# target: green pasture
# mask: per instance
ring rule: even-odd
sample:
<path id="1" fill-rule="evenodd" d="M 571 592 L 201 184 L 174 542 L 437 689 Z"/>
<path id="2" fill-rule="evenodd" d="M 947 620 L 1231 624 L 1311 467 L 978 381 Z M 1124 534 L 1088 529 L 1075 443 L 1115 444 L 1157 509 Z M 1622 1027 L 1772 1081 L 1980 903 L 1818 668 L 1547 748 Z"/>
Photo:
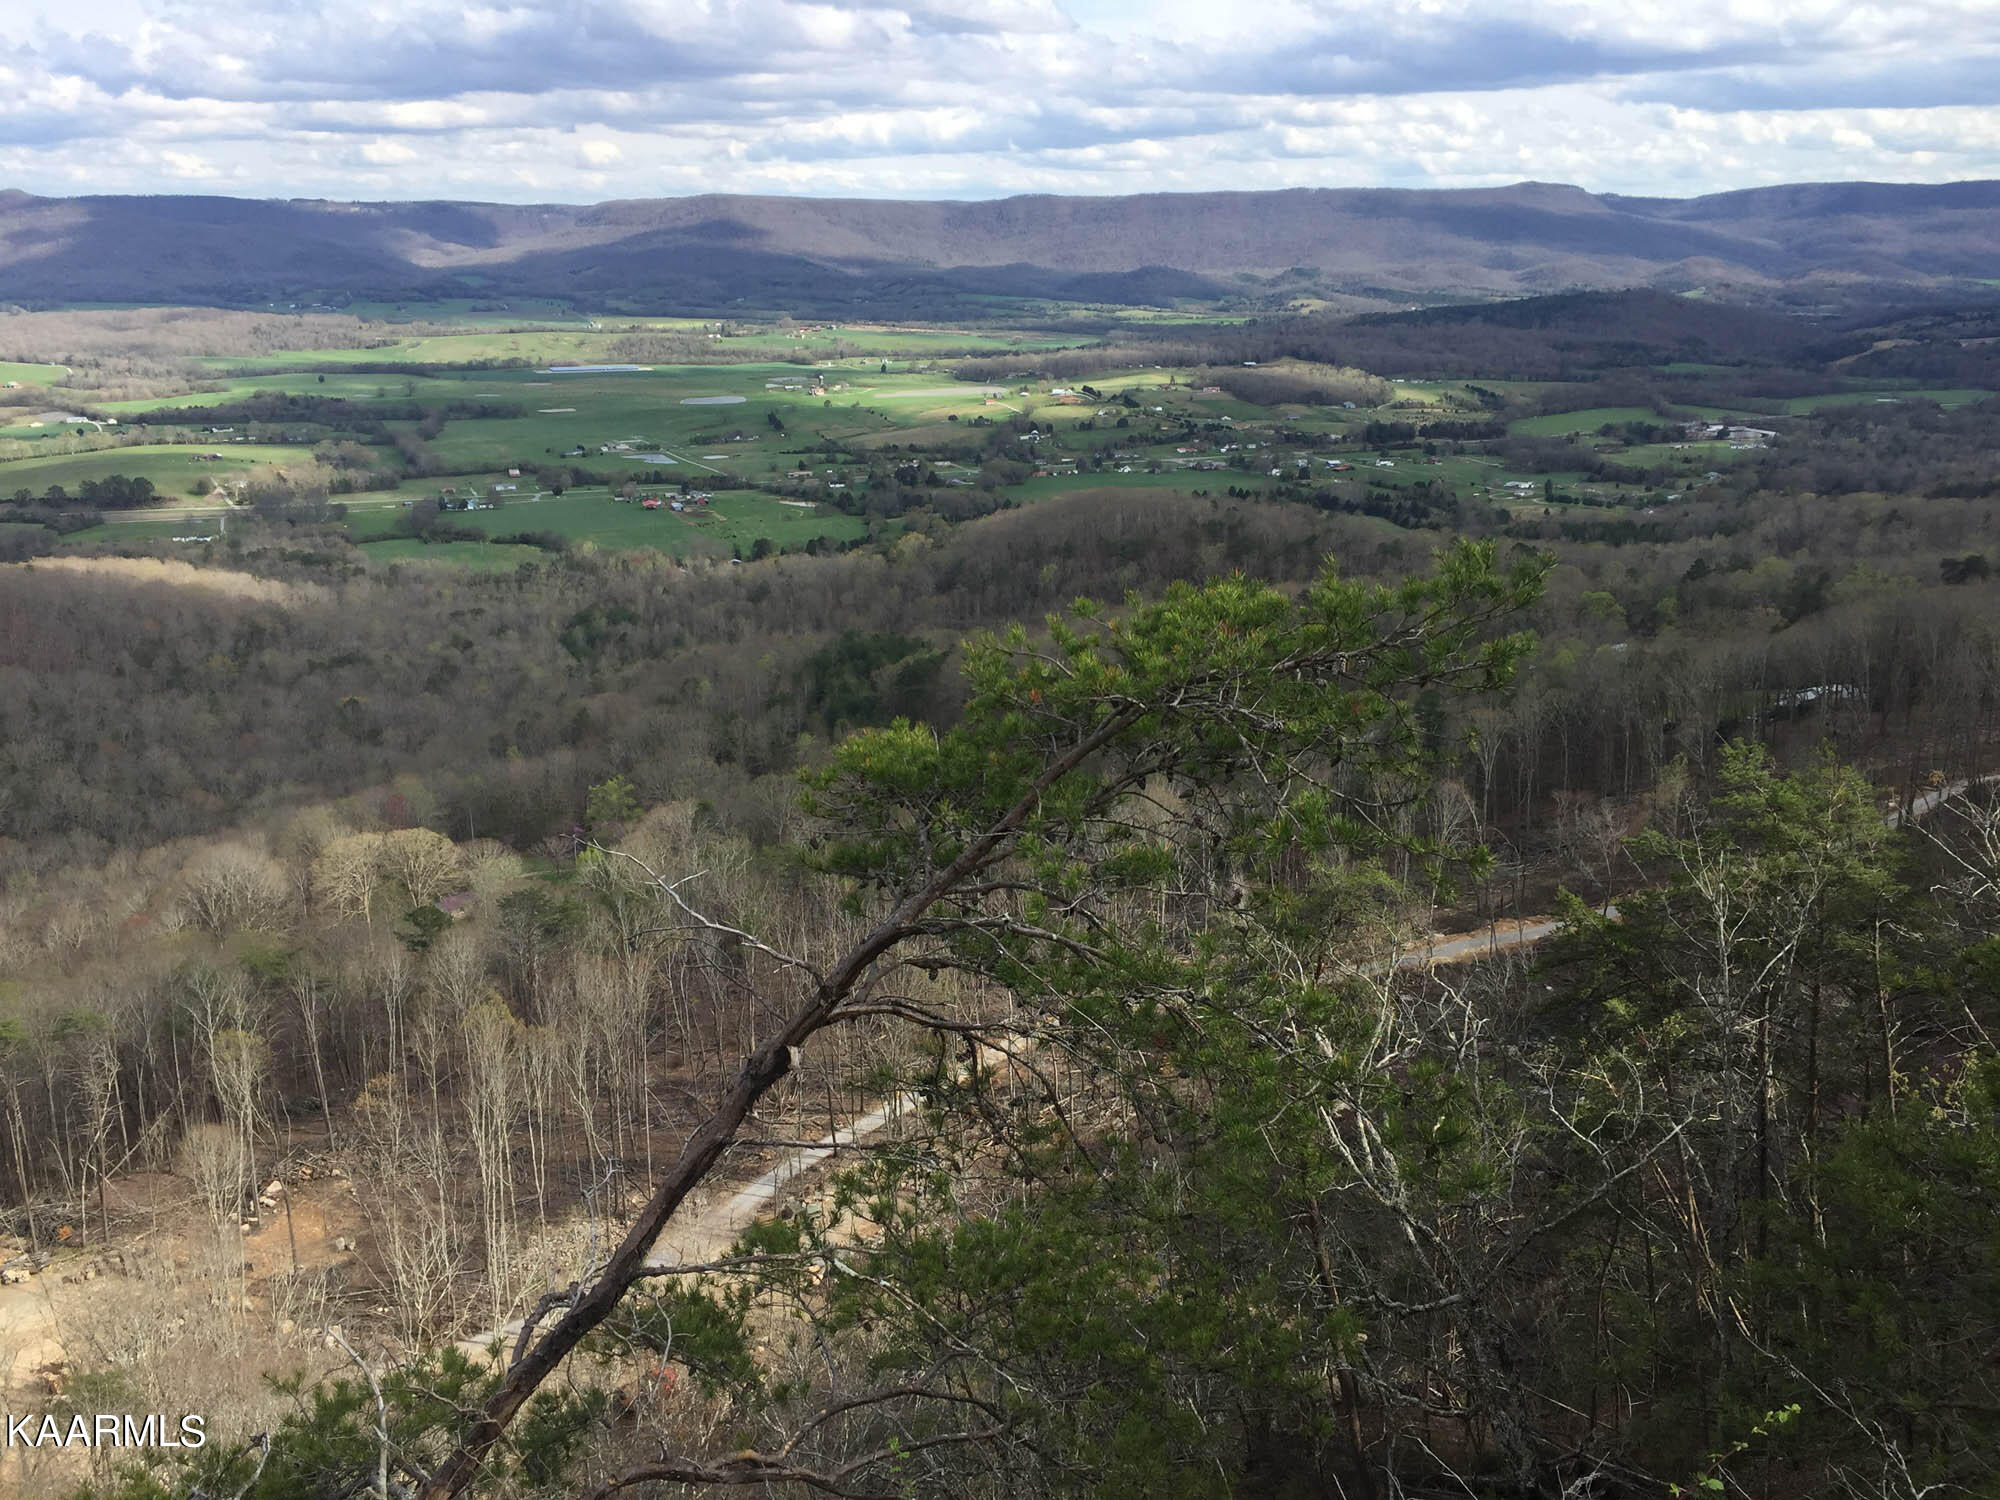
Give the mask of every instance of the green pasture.
<path id="1" fill-rule="evenodd" d="M 95 435 L 105 430 L 101 423 L 46 423 L 36 426 L 23 421 L 17 424 L 0 426 L 0 440 L 39 443 L 69 435 Z M 24 412 L 24 416 L 34 415 Z"/>
<path id="2" fill-rule="evenodd" d="M 1227 395 L 1205 395 L 1198 390 L 1190 395 L 1183 410 L 1186 415 L 1198 421 L 1226 418 L 1238 421 L 1268 421 L 1278 409 L 1259 407 Z M 1306 427 L 1317 421 L 1332 425 L 1342 425 L 1339 419 L 1324 408 L 1287 407 L 1281 409 L 1288 414 L 1296 412 L 1296 417 L 1290 417 L 1291 424 Z"/>
<path id="3" fill-rule="evenodd" d="M 1615 451 L 1605 456 L 1618 464 L 1647 468 L 1661 466 L 1703 471 L 1720 468 L 1744 460 L 1748 452 L 1723 441 L 1698 441 L 1681 444 L 1658 444 L 1636 445 Z"/>
<path id="4" fill-rule="evenodd" d="M 361 542 L 360 549 L 366 557 L 382 561 L 430 563 L 488 571 L 510 571 L 524 562 L 545 560 L 550 555 L 537 548 L 512 544 L 468 542 L 425 543 L 413 538 L 395 538 Z"/>
<path id="5" fill-rule="evenodd" d="M 402 402 L 412 400 L 434 403 L 449 400 L 472 399 L 468 393 L 475 385 L 460 377 L 445 379 L 362 373 L 318 373 L 304 370 L 289 373 L 225 377 L 214 390 L 190 392 L 168 397 L 98 403 L 99 408 L 123 417 L 135 412 L 159 410 L 190 410 L 247 400 L 260 395 L 281 394 L 341 399 L 364 404 L 373 401 Z"/>
<path id="6" fill-rule="evenodd" d="M 1427 405 L 1442 404 L 1444 397 L 1444 390 L 1439 383 L 1403 381 L 1392 381 L 1392 402 L 1417 402 Z"/>
<path id="7" fill-rule="evenodd" d="M 747 554 L 761 537 L 781 547 L 822 537 L 848 541 L 866 534 L 866 522 L 821 505 L 809 509 L 756 491 L 717 491 L 709 506 L 685 512 L 647 511 L 636 502 L 617 501 L 607 490 L 593 489 L 504 502 L 500 509 L 448 513 L 448 523 L 498 536 L 527 531 L 549 532 L 607 550 L 655 549 L 680 556 L 697 553 L 726 556 L 739 548 Z M 371 556 L 475 563 L 498 568 L 544 554 L 535 548 L 470 542 L 426 544 L 395 531 L 408 509 L 392 494 L 348 498 L 347 534 Z M 223 529 L 220 511 L 170 516 L 131 512 L 63 539 L 63 544 L 158 540 L 192 534 L 216 535 Z M 253 524 L 251 516 L 231 514 L 231 527 Z M 435 492 L 436 482 L 430 480 L 420 492 Z"/>
<path id="8" fill-rule="evenodd" d="M 636 372 L 555 374 L 544 371 L 492 371 L 446 381 L 417 382 L 416 400 L 502 398 L 525 408 L 520 419 L 452 421 L 430 446 L 454 467 L 485 468 L 561 464 L 567 451 L 580 446 L 586 451 L 570 462 L 589 468 L 646 468 L 645 453 L 668 452 L 693 480 L 710 467 L 733 473 L 792 467 L 789 450 L 817 442 L 823 434 L 840 440 L 897 427 L 935 424 L 944 414 L 977 415 L 987 410 L 977 387 L 942 395 L 950 383 L 933 374 L 831 371 L 826 396 L 772 386 L 811 375 L 784 363 L 727 366 L 675 366 Z M 620 442 L 631 445 L 625 452 L 601 453 L 599 448 Z M 701 404 L 711 397 L 738 397 L 728 404 Z M 769 424 L 773 413 L 784 428 L 782 434 Z"/>
<path id="9" fill-rule="evenodd" d="M 1801 415 L 1828 407 L 1877 403 L 1887 404 L 1905 401 L 1932 401 L 1943 407 L 1954 408 L 1975 404 L 1990 398 L 1995 393 L 1981 389 L 1957 388 L 1891 389 L 1879 388 L 1865 391 L 1841 392 L 1786 399 L 1784 404 L 1790 414 Z"/>
<path id="10" fill-rule="evenodd" d="M 210 357 L 201 362 L 218 373 L 368 363 L 418 364 L 443 367 L 512 361 L 530 364 L 628 362 L 613 347 L 626 334 L 652 332 L 704 335 L 717 327 L 713 321 L 668 319 L 646 320 L 614 319 L 594 328 L 573 319 L 553 328 L 508 326 L 528 320 L 501 315 L 467 322 L 490 322 L 499 326 L 469 326 L 465 332 L 405 337 L 371 331 L 367 346 L 273 352 L 251 356 Z M 960 355 L 1001 354 L 1071 347 L 1091 341 L 1087 336 L 1008 334 L 949 328 L 933 329 L 839 326 L 793 331 L 780 325 L 730 324 L 725 335 L 710 341 L 719 360 L 755 354 L 780 360 L 789 355 L 824 357 L 843 344 L 878 359 L 948 358 Z M 437 321 L 422 308 L 412 305 L 408 317 Z"/>
<path id="11" fill-rule="evenodd" d="M 781 354 L 789 350 L 817 354 L 843 345 L 864 350 L 866 356 L 889 358 L 1039 352 L 1072 347 L 1092 341 L 1096 335 L 1022 334 L 954 327 L 915 328 L 892 325 L 811 325 L 789 330 L 781 325 L 768 326 L 729 324 L 727 336 L 714 341 L 722 353 L 764 347 Z M 716 326 L 689 320 L 660 320 L 647 325 L 666 331 L 704 331 Z"/>
<path id="12" fill-rule="evenodd" d="M 534 363 L 569 361 L 594 362 L 602 353 L 606 336 L 583 329 L 516 330 L 502 329 L 459 334 L 390 338 L 366 347 L 278 351 L 250 356 L 216 356 L 204 358 L 200 363 L 219 372 L 366 363 L 449 365 L 518 359 Z"/>
<path id="13" fill-rule="evenodd" d="M 141 511 L 115 513 L 104 524 L 68 534 L 58 539 L 58 546 L 168 540 L 179 535 L 222 535 L 223 523 L 221 511 L 163 516 Z M 230 524 L 241 525 L 233 515 Z"/>
<path id="14" fill-rule="evenodd" d="M 84 454 L 16 459 L 0 463 L 0 494 L 11 495 L 24 487 L 39 495 L 58 483 L 74 496 L 85 479 L 101 479 L 116 475 L 150 479 L 161 494 L 168 496 L 191 496 L 196 479 L 206 476 L 218 479 L 238 475 L 260 465 L 299 465 L 311 462 L 304 449 L 271 445 L 239 444 L 210 444 L 151 445 L 102 450 Z M 212 452 L 223 455 L 218 460 L 205 459 L 201 455 Z"/>
<path id="15" fill-rule="evenodd" d="M 1605 425 L 1633 422 L 1660 423 L 1670 421 L 1647 408 L 1627 407 L 1600 407 L 1519 419 L 1510 424 L 1509 433 L 1521 436 L 1563 436 L 1575 434 L 1593 434 Z"/>
<path id="16" fill-rule="evenodd" d="M 0 385 L 10 382 L 16 382 L 22 386 L 51 386 L 68 373 L 67 366 L 48 364 L 18 363 L 0 361 Z"/>
<path id="17" fill-rule="evenodd" d="M 541 530 L 610 550 L 655 549 L 679 555 L 699 552 L 728 554 L 739 545 L 746 553 L 760 537 L 782 547 L 822 537 L 846 540 L 865 535 L 866 522 L 823 506 L 807 509 L 755 491 L 716 491 L 710 504 L 687 512 L 645 511 L 637 501 L 621 501 L 603 489 L 585 489 L 554 497 L 508 501 L 499 509 L 447 514 L 446 521 L 497 535 Z M 399 506 L 350 513 L 348 528 L 357 541 L 369 543 L 392 534 L 403 509 Z"/>

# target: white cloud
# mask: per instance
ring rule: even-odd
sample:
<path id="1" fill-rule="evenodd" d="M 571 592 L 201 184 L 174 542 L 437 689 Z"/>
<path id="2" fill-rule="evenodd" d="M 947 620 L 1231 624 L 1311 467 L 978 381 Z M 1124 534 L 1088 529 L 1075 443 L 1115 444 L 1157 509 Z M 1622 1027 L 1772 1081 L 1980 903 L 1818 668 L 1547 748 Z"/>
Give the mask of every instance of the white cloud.
<path id="1" fill-rule="evenodd" d="M 1267 0 L 1246 9 L 1200 0 L 565 0 L 363 0 L 336 8 L 329 0 L 116 0 L 86 8 L 29 0 L 20 42 L 0 64 L 0 182 L 48 192 L 153 190 L 221 176 L 237 191 L 282 195 L 530 198 L 718 190 L 949 196 L 1293 185 L 1486 185 L 1532 176 L 1633 193 L 1691 193 L 1786 179 L 2000 177 L 2000 8 L 1987 0 L 1852 5 L 1823 0 L 1550 0 L 1531 8 L 1495 0 Z"/>
<path id="2" fill-rule="evenodd" d="M 166 150 L 159 153 L 159 159 L 166 174 L 171 177 L 184 180 L 202 180 L 215 178 L 222 174 L 203 157 L 194 153 Z"/>

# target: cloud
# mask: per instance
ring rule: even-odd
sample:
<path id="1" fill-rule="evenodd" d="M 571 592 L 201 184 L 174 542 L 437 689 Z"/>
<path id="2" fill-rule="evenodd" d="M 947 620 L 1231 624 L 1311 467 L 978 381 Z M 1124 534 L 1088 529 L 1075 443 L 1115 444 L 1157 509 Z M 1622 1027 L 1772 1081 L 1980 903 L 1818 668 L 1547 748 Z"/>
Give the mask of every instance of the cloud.
<path id="1" fill-rule="evenodd" d="M 222 174 L 204 158 L 193 153 L 170 150 L 159 152 L 160 165 L 167 176 L 182 180 L 203 180 L 215 178 Z"/>
<path id="2" fill-rule="evenodd" d="M 240 0 L 114 0 L 87 8 L 24 0 L 30 14 L 0 72 L 0 182 L 44 192 L 155 191 L 198 180 L 269 195 L 573 198 L 727 190 L 932 196 L 1304 185 L 1478 186 L 1536 177 L 1631 193 L 1681 194 L 1790 179 L 2000 177 L 2000 9 L 1987 0 L 1929 0 L 1862 8 L 1825 0 L 1545 0 L 1533 9 L 1487 0 L 1260 0 L 1253 14 L 1200 0 L 477 0 Z"/>

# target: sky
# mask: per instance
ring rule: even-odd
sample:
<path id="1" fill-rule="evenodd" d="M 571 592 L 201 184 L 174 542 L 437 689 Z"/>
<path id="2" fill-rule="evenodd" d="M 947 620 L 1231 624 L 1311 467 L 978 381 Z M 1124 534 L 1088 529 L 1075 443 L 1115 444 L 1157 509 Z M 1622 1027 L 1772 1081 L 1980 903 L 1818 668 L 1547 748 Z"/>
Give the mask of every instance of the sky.
<path id="1" fill-rule="evenodd" d="M 1644 196 L 1680 196 L 1791 181 L 2000 179 L 2000 0 L 1237 0 L 842 0 L 348 0 L 7 0 L 0 63 L 0 185 L 40 193 L 217 193 L 237 196 L 578 202 L 713 192 L 924 198 L 1336 186 L 1479 187 L 1534 179 Z"/>

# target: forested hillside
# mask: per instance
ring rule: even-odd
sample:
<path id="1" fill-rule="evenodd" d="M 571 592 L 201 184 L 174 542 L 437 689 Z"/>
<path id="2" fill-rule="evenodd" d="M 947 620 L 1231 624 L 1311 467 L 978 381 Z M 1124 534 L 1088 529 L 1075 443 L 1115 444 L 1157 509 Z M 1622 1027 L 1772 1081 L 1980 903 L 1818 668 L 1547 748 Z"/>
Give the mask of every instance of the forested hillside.
<path id="1" fill-rule="evenodd" d="M 2000 1495 L 2000 1166 L 1999 399 L 1980 305 L 1803 321 L 1641 291 L 1402 314 L 1051 330 L 760 325 L 382 328 L 229 315 L 34 314 L 1 453 L 0 690 L 0 1375 L 16 1413 L 203 1412 L 200 1448 L 0 1448 L 0 1483 L 97 1500 L 344 1496 L 1401 1497 Z"/>

